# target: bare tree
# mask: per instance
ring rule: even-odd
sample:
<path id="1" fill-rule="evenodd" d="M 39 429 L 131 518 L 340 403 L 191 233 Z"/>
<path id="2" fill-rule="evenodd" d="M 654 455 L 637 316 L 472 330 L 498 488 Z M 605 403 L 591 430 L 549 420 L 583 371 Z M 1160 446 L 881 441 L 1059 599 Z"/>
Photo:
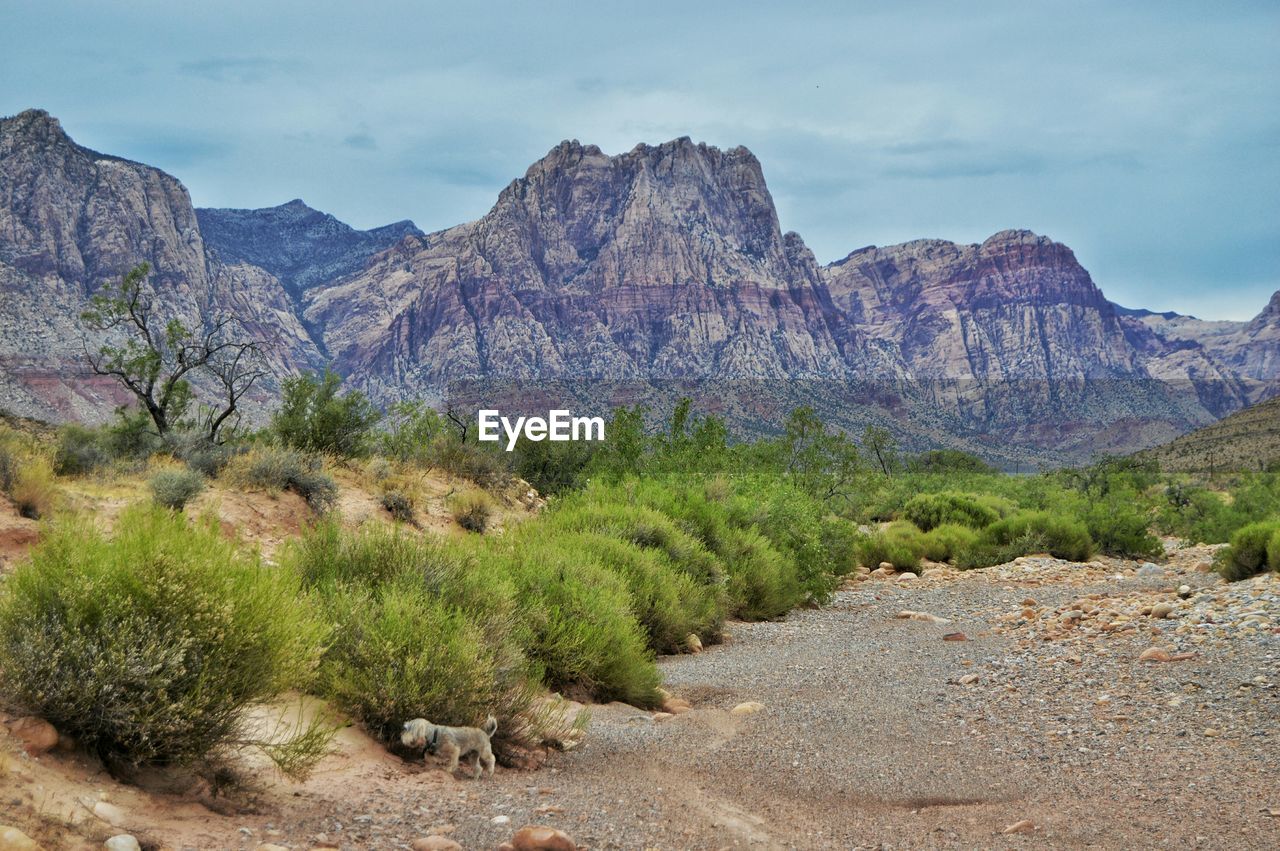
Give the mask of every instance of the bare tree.
<path id="1" fill-rule="evenodd" d="M 129 271 L 117 286 L 95 295 L 80 318 L 90 330 L 124 339 L 120 344 L 105 338 L 96 350 L 91 350 L 87 337 L 83 342 L 87 362 L 95 374 L 112 377 L 132 393 L 147 412 L 160 436 L 169 433 L 185 414 L 195 396 L 189 379 L 197 370 L 211 374 L 224 390 L 220 405 L 212 407 L 204 423 L 208 439 L 216 441 L 223 425 L 236 414 L 242 397 L 265 372 L 260 342 L 232 338 L 240 323 L 228 316 L 205 321 L 203 331 L 192 331 L 177 317 L 164 322 L 156 313 L 154 296 L 145 283 L 151 267 L 145 262 Z"/>

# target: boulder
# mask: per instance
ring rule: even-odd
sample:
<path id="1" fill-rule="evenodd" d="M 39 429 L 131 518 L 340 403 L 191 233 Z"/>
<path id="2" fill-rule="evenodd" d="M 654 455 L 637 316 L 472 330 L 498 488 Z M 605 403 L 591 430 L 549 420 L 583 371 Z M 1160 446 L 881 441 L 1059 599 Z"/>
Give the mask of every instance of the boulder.
<path id="1" fill-rule="evenodd" d="M 10 731 L 22 744 L 28 755 L 38 756 L 48 752 L 57 746 L 59 739 L 58 731 L 48 722 L 43 719 L 32 716 L 17 718 L 10 725 Z"/>
<path id="2" fill-rule="evenodd" d="M 515 851 L 576 851 L 577 847 L 574 841 L 564 832 L 552 827 L 529 825 L 521 828 L 512 838 L 511 844 Z"/>

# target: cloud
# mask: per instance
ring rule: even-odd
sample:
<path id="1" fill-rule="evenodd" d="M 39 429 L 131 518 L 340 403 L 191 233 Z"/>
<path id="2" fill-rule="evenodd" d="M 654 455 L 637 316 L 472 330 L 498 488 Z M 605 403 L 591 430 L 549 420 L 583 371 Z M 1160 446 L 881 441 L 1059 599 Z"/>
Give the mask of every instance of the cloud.
<path id="1" fill-rule="evenodd" d="M 362 131 L 351 134 L 345 137 L 342 142 L 344 146 L 357 150 L 368 151 L 376 150 L 378 146 L 375 139 L 368 132 Z"/>
<path id="2" fill-rule="evenodd" d="M 167 167 L 187 184 L 199 205 L 261 207 L 299 196 L 361 228 L 409 217 L 430 231 L 483 215 L 506 184 L 563 138 L 578 138 L 614 153 L 684 135 L 723 147 L 746 145 L 760 158 L 785 228 L 797 230 L 824 262 L 858 247 L 932 236 L 974 242 L 1006 227 L 1027 227 L 1067 242 L 1109 295 L 1131 305 L 1181 309 L 1211 317 L 1255 313 L 1280 269 L 1280 109 L 1280 4 L 1224 3 L 1210 16 L 1194 3 L 1086 1 L 1057 9 L 1007 0 L 964 5 L 927 0 L 900 5 L 817 0 L 796 9 L 713 0 L 697 4 L 652 0 L 645 15 L 605 4 L 587 14 L 564 0 L 536 4 L 496 0 L 479 14 L 472 5 L 390 0 L 368 7 L 315 0 L 302 15 L 296 0 L 238 0 L 168 9 L 158 0 L 111 6 L 60 0 L 8 0 L 0 42 L 0 114 L 44 106 L 86 146 Z"/>
<path id="3" fill-rule="evenodd" d="M 180 62 L 178 67 L 180 72 L 187 76 L 220 83 L 231 82 L 243 84 L 263 83 L 272 77 L 293 71 L 299 67 L 298 63 L 286 62 L 265 57 L 229 58 L 222 57 Z"/>

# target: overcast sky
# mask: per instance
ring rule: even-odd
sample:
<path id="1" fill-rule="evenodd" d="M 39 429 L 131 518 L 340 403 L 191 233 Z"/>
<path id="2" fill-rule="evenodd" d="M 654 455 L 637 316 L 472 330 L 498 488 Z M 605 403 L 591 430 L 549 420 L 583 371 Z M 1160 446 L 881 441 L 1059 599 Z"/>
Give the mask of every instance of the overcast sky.
<path id="1" fill-rule="evenodd" d="M 824 263 L 862 246 L 930 237 L 976 242 L 1003 228 L 1029 228 L 1069 244 L 1108 296 L 1122 304 L 1183 311 L 1209 318 L 1249 318 L 1280 285 L 1280 2 L 867 3 L 629 2 L 317 2 L 115 3 L 2 0 L 0 20 L 0 115 L 44 107 L 83 145 L 160 166 L 184 181 L 198 206 L 268 207 L 298 197 L 361 228 L 409 217 L 428 232 L 485 214 L 502 188 L 564 137 L 598 145 L 611 154 L 685 135 L 720 146 L 746 145 L 761 159 L 785 229 L 798 230 Z"/>

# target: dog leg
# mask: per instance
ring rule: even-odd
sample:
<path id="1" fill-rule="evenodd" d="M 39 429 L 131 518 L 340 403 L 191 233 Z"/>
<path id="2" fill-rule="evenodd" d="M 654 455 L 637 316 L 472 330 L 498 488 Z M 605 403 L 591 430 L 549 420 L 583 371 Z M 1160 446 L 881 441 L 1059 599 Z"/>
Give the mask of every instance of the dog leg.
<path id="1" fill-rule="evenodd" d="M 450 743 L 446 743 L 440 747 L 441 753 L 446 756 L 449 760 L 448 772 L 452 775 L 457 770 L 460 756 L 460 750 L 456 744 Z"/>

